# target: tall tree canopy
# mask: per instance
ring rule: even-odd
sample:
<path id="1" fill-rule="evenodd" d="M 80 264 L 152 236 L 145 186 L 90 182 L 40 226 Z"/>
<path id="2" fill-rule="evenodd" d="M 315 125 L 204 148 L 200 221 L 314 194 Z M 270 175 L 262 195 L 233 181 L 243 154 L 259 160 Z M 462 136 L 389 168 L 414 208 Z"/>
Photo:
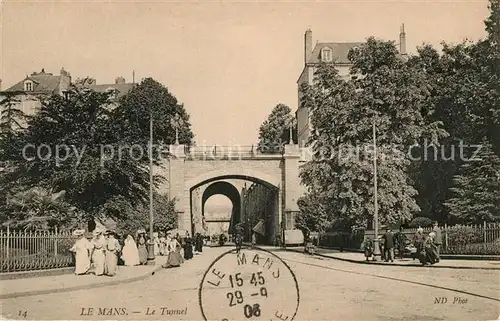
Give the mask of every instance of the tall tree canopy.
<path id="1" fill-rule="evenodd" d="M 297 141 L 296 132 L 296 121 L 289 106 L 282 104 L 278 104 L 273 109 L 267 119 L 261 125 L 259 129 L 259 143 L 258 150 L 265 153 L 268 152 L 273 152 L 280 151 L 283 145 L 288 143 L 290 140 L 290 125 L 293 128 L 292 137 L 295 142 Z"/>
<path id="2" fill-rule="evenodd" d="M 495 184 L 496 158 L 500 153 L 500 1 L 490 0 L 490 15 L 485 21 L 487 37 L 476 42 L 465 42 L 454 45 L 443 43 L 442 54 L 427 44 L 419 48 L 417 54 L 406 60 L 400 58 L 393 44 L 371 38 L 361 47 L 350 52 L 349 58 L 354 65 L 351 72 L 358 79 L 343 81 L 332 66 L 321 66 L 316 72 L 314 86 L 301 88 L 304 94 L 301 104 L 313 110 L 312 122 L 314 129 L 310 138 L 314 153 L 313 161 L 304 166 L 301 176 L 310 193 L 321 195 L 316 201 L 329 208 L 328 213 L 332 213 L 329 222 L 339 217 L 359 224 L 373 216 L 373 171 L 369 155 L 363 148 L 355 162 L 339 152 L 339 146 L 365 146 L 370 143 L 372 122 L 376 123 L 379 152 L 379 202 L 382 221 L 388 223 L 398 220 L 407 220 L 421 209 L 420 215 L 450 223 L 478 222 L 482 220 L 496 220 L 498 188 Z M 473 145 L 489 146 L 482 163 L 467 162 L 477 148 Z"/>
<path id="3" fill-rule="evenodd" d="M 484 221 L 491 222 L 496 222 L 500 221 L 500 157 L 491 151 L 491 146 L 485 143 L 477 155 L 469 161 L 463 163 L 454 179 L 454 185 L 451 189 L 453 196 L 444 204 L 450 209 L 450 214 L 459 218 L 462 222 L 474 224 L 479 224 Z"/>
<path id="4" fill-rule="evenodd" d="M 118 102 L 114 101 L 109 93 L 99 93 L 80 86 L 73 86 L 65 97 L 54 95 L 43 101 L 40 111 L 28 120 L 28 125 L 25 131 L 16 134 L 9 144 L 10 148 L 2 154 L 2 160 L 15 164 L 7 174 L 2 174 L 2 181 L 9 184 L 8 193 L 16 195 L 32 188 L 39 187 L 46 190 L 65 191 L 65 201 L 85 213 L 87 217 L 103 216 L 120 221 L 136 221 L 141 208 L 147 207 L 149 188 L 148 151 L 150 110 L 154 118 L 154 143 L 175 143 L 175 131 L 167 120 L 178 114 L 183 121 L 180 130 L 180 143 L 191 144 L 193 136 L 190 126 L 189 117 L 185 110 L 164 86 L 149 78 L 135 87 Z M 176 220 L 172 204 L 167 199 L 164 208 Z M 163 225 L 171 225 L 171 218 L 165 217 Z M 163 178 L 156 175 L 155 184 L 159 183 Z"/>
<path id="5" fill-rule="evenodd" d="M 410 146 L 425 136 L 434 141 L 446 133 L 440 129 L 440 122 L 427 122 L 424 112 L 429 94 L 425 77 L 419 70 L 408 65 L 399 56 L 393 43 L 381 41 L 370 38 L 365 44 L 350 52 L 349 57 L 353 63 L 352 74 L 358 77 L 351 80 L 344 80 L 333 65 L 321 65 L 315 75 L 314 86 L 303 86 L 303 104 L 312 110 L 311 120 L 313 127 L 311 138 L 313 149 L 313 160 L 307 163 L 301 172 L 302 181 L 309 187 L 310 192 L 319 193 L 322 204 L 328 204 L 332 219 L 342 219 L 363 227 L 374 214 L 372 127 L 374 122 L 377 130 L 378 166 L 378 191 L 380 219 L 382 223 L 394 223 L 410 220 L 413 214 L 419 211 L 415 199 L 416 191 L 412 186 L 408 171 L 410 163 L 406 156 Z"/>
<path id="6" fill-rule="evenodd" d="M 2 92 L 0 98 L 0 139 L 5 139 L 14 134 L 18 130 L 24 128 L 22 123 L 26 117 L 22 110 L 20 108 L 20 99 L 16 96 L 20 93 L 16 92 Z"/>
<path id="7" fill-rule="evenodd" d="M 454 185 L 454 178 L 464 161 L 459 155 L 461 149 L 467 159 L 475 149 L 472 145 L 491 144 L 493 152 L 500 156 L 500 54 L 498 42 L 500 6 L 498 0 L 491 0 L 490 5 L 490 15 L 485 21 L 488 37 L 476 42 L 465 42 L 455 45 L 443 44 L 443 53 L 439 54 L 435 49 L 428 45 L 418 48 L 418 54 L 410 58 L 409 64 L 422 70 L 426 75 L 432 95 L 429 102 L 430 112 L 427 117 L 434 120 L 442 121 L 449 136 L 440 140 L 437 147 L 439 159 L 429 158 L 415 166 L 413 176 L 419 193 L 418 202 L 422 209 L 424 216 L 451 223 L 460 222 L 460 216 L 450 214 L 450 208 L 444 204 L 450 198 L 456 199 L 457 195 L 451 189 Z M 428 148 L 428 155 L 433 155 L 435 147 Z M 463 167 L 460 175 L 467 175 Z M 461 144 L 466 147 L 460 149 Z"/>
<path id="8" fill-rule="evenodd" d="M 174 126 L 178 122 L 179 144 L 191 145 L 195 142 L 193 141 L 194 135 L 191 129 L 190 117 L 183 105 L 178 103 L 177 99 L 172 95 L 166 87 L 151 78 L 146 78 L 139 84 L 132 89 L 127 95 L 123 96 L 116 111 L 122 135 L 127 141 L 146 145 L 149 142 L 150 114 L 152 114 L 153 120 L 154 144 L 162 143 L 167 145 L 174 144 L 176 139 Z M 176 114 L 180 118 L 180 122 L 172 121 L 176 118 Z"/>

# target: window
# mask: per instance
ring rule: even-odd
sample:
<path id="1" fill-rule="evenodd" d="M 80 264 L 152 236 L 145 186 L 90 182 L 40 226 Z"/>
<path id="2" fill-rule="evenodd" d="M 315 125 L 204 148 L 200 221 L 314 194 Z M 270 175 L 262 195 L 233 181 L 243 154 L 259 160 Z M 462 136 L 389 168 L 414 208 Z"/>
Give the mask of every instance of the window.
<path id="1" fill-rule="evenodd" d="M 321 60 L 324 62 L 331 62 L 333 59 L 332 54 L 332 50 L 329 48 L 323 48 L 321 52 Z"/>
<path id="2" fill-rule="evenodd" d="M 25 91 L 33 91 L 33 82 L 31 81 L 27 81 L 24 83 Z"/>

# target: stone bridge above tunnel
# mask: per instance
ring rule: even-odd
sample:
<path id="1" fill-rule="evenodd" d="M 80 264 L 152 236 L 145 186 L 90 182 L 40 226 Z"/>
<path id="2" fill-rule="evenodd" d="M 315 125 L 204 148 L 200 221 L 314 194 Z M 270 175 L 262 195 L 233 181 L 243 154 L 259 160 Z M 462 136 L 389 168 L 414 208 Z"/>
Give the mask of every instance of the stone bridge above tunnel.
<path id="1" fill-rule="evenodd" d="M 272 230 L 278 231 L 281 224 L 285 224 L 287 229 L 293 230 L 294 226 L 294 217 L 298 211 L 297 200 L 303 194 L 304 190 L 299 181 L 300 151 L 298 145 L 285 145 L 282 153 L 276 154 L 264 154 L 259 152 L 252 146 L 229 146 L 225 147 L 215 146 L 200 148 L 193 147 L 188 150 L 184 145 L 170 145 L 170 156 L 164 160 L 161 167 L 155 170 L 167 178 L 167 182 L 159 188 L 161 193 L 169 195 L 170 199 L 176 198 L 176 210 L 179 220 L 179 228 L 187 230 L 192 233 L 199 232 L 202 219 L 197 211 L 192 209 L 197 200 L 193 200 L 193 191 L 202 186 L 210 187 L 215 182 L 234 180 L 242 180 L 263 185 L 271 190 L 276 191 L 278 207 L 276 217 L 272 219 L 273 225 Z M 224 195 L 228 193 L 214 190 L 210 193 L 216 192 Z M 221 184 L 220 188 L 225 185 Z"/>

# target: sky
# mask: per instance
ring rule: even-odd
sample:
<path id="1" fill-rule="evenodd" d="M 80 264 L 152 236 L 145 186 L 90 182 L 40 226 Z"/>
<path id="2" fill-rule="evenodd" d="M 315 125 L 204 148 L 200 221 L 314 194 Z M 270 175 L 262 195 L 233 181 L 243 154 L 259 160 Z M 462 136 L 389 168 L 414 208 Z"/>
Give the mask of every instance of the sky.
<path id="1" fill-rule="evenodd" d="M 398 40 L 400 24 L 405 23 L 408 50 L 411 54 L 420 44 L 429 43 L 439 47 L 439 42 L 457 43 L 466 38 L 476 40 L 485 36 L 483 21 L 488 14 L 487 1 L 280 1 L 269 2 L 231 1 L 52 1 L 24 1 L 3 0 L 0 28 L 1 36 L 0 77 L 3 81 L 1 89 L 6 89 L 33 72 L 43 69 L 58 75 L 62 66 L 75 78 L 91 77 L 96 79 L 98 84 L 113 83 L 116 77 L 122 76 L 131 83 L 133 69 L 137 80 L 151 76 L 165 85 L 184 105 L 191 117 L 193 131 L 197 144 L 250 145 L 257 141 L 259 127 L 276 104 L 283 103 L 291 107 L 294 112 L 297 108 L 297 80 L 303 68 L 304 51 L 303 42 L 305 29 L 312 28 L 313 42 L 352 42 L 363 41 L 370 36 L 388 40 Z"/>

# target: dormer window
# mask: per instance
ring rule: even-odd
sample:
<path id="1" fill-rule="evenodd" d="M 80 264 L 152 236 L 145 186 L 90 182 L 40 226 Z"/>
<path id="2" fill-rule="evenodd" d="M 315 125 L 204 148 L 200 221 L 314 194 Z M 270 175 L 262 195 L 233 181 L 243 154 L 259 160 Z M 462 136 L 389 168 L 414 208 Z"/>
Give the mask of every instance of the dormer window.
<path id="1" fill-rule="evenodd" d="M 24 84 L 24 90 L 27 91 L 33 91 L 33 82 L 28 80 L 29 81 L 25 81 Z"/>
<path id="2" fill-rule="evenodd" d="M 332 51 L 331 49 L 327 47 L 328 48 L 323 48 L 321 51 L 321 60 L 324 62 L 332 62 L 333 58 L 332 55 Z"/>

